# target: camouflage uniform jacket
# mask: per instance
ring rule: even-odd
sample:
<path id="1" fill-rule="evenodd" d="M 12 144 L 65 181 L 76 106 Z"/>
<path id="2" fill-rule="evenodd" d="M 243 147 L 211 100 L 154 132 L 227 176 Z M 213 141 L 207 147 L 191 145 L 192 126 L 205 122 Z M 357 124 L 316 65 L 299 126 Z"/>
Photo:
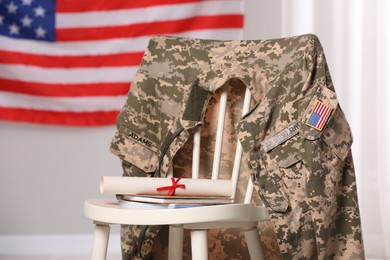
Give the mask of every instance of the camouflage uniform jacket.
<path id="1" fill-rule="evenodd" d="M 364 259 L 360 221 L 353 164 L 351 153 L 352 135 L 348 124 L 338 102 L 326 62 L 323 49 L 317 37 L 312 34 L 274 40 L 220 41 L 158 36 L 152 38 L 145 53 L 140 67 L 132 83 L 127 102 L 118 116 L 117 123 L 118 130 L 111 144 L 111 149 L 131 170 L 131 175 L 145 174 L 166 176 L 171 161 L 176 152 L 187 141 L 189 130 L 202 122 L 210 95 L 231 78 L 238 78 L 251 90 L 252 102 L 250 110 L 235 127 L 243 147 L 252 177 L 265 204 L 269 210 L 281 253 L 284 259 Z"/>

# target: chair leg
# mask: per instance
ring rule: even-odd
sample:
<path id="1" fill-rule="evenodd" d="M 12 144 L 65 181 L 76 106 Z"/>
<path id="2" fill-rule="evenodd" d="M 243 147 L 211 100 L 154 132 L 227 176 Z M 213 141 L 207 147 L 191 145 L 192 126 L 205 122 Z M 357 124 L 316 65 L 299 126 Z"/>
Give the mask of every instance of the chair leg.
<path id="1" fill-rule="evenodd" d="M 247 245 L 249 251 L 250 257 L 253 260 L 265 260 L 264 254 L 257 227 L 252 228 L 244 231 Z"/>
<path id="2" fill-rule="evenodd" d="M 94 234 L 92 251 L 91 260 L 105 260 L 107 255 L 108 239 L 109 241 L 110 226 L 107 224 L 99 223 L 95 223 L 95 229 Z"/>
<path id="3" fill-rule="evenodd" d="M 207 234 L 207 230 L 191 230 L 191 243 L 192 259 L 195 260 L 204 260 L 208 259 L 208 249 Z"/>
<path id="4" fill-rule="evenodd" d="M 169 238 L 168 259 L 170 260 L 182 260 L 183 250 L 183 226 L 181 225 L 170 225 L 169 230 Z"/>

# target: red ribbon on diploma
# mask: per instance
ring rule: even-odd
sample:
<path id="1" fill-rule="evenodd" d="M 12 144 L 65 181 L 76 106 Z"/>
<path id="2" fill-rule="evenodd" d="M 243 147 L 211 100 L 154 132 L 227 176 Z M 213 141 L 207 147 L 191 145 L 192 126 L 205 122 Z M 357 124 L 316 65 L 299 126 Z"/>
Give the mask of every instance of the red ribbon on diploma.
<path id="1" fill-rule="evenodd" d="M 185 189 L 185 184 L 178 184 L 181 179 L 182 179 L 184 175 L 181 176 L 175 180 L 175 178 L 171 177 L 172 184 L 171 186 L 167 186 L 159 187 L 158 186 L 157 191 L 168 190 L 168 196 L 173 196 L 175 195 L 175 191 L 178 187 L 179 188 Z"/>

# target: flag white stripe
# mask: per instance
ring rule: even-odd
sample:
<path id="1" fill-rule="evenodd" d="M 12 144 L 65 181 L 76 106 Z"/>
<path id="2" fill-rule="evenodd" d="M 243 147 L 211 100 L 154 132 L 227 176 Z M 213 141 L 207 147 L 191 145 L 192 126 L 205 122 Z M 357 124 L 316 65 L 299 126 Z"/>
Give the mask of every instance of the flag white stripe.
<path id="1" fill-rule="evenodd" d="M 58 42 L 54 43 L 48 42 L 41 42 L 30 40 L 20 40 L 7 37 L 0 35 L 1 49 L 5 51 L 11 51 L 42 55 L 64 56 L 79 55 L 97 55 L 114 54 L 136 52 L 143 52 L 146 48 L 151 36 L 139 37 L 124 39 L 117 39 L 93 41 L 67 42 Z M 208 29 L 206 30 L 193 30 L 175 34 L 176 36 L 196 38 L 205 38 L 221 40 L 238 39 L 242 38 L 242 29 L 220 29 L 218 30 Z"/>
<path id="2" fill-rule="evenodd" d="M 0 102 L 1 106 L 5 106 L 13 108 L 33 109 L 40 110 L 46 110 L 62 112 L 85 112 L 108 111 L 117 111 L 121 109 L 126 100 L 126 95 L 116 96 L 90 97 L 43 97 L 12 93 L 10 92 L 0 92 Z"/>
<path id="3" fill-rule="evenodd" d="M 66 68 L 62 69 L 45 68 L 41 68 L 33 66 L 13 65 L 0 65 L 0 78 L 23 81 L 42 83 L 60 83 L 64 84 L 85 83 L 94 83 L 98 82 L 102 83 L 123 82 L 130 82 L 136 72 L 137 68 L 133 66 L 127 67 L 116 67 L 94 68 L 73 68 L 70 70 Z"/>
<path id="4" fill-rule="evenodd" d="M 127 39 L 116 39 L 92 41 L 66 42 L 58 42 L 54 43 L 50 42 L 41 42 L 33 40 L 23 40 L 15 39 L 3 36 L 0 35 L 1 49 L 4 50 L 35 54 L 63 56 L 72 55 L 88 55 L 111 54 L 120 53 L 139 52 L 144 51 L 151 36 L 129 38 Z"/>
<path id="5" fill-rule="evenodd" d="M 182 37 L 197 38 L 209 39 L 220 40 L 238 40 L 243 38 L 243 30 L 241 29 L 225 29 L 213 30 L 209 29 L 211 30 L 199 30 L 187 31 L 182 33 L 178 33 L 174 35 L 177 36 Z"/>
<path id="6" fill-rule="evenodd" d="M 91 27 L 110 26 L 146 23 L 157 21 L 164 21 L 189 18 L 196 16 L 235 14 L 241 9 L 242 5 L 239 1 L 226 1 L 222 2 L 218 1 L 203 1 L 205 2 L 171 5 L 167 5 L 154 7 L 109 11 L 101 12 L 97 11 L 93 12 L 77 13 L 58 13 L 56 17 L 56 26 L 58 29 L 63 28 L 82 28 Z"/>

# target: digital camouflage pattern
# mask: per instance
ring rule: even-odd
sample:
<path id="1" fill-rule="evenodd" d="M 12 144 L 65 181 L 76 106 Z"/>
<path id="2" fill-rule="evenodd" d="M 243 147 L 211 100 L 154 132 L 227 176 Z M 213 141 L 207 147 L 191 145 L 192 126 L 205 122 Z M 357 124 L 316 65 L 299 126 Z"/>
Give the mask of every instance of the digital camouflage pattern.
<path id="1" fill-rule="evenodd" d="M 191 39 L 166 36 L 156 36 L 151 39 L 128 95 L 128 99 L 117 119 L 117 132 L 111 144 L 111 151 L 121 159 L 127 176 L 166 176 L 173 159 L 175 177 L 184 174 L 190 177 L 190 136 L 195 126 L 202 125 L 202 141 L 207 145 L 214 142 L 214 104 L 218 102 L 217 93 L 222 86 L 229 88 L 232 111 L 227 121 L 224 141 L 234 147 L 236 134 L 244 148 L 244 162 L 242 172 L 253 179 L 259 194 L 270 213 L 271 223 L 261 223 L 259 230 L 267 259 L 364 259 L 364 254 L 353 164 L 351 153 L 352 135 L 348 124 L 337 100 L 321 44 L 315 35 L 308 34 L 294 37 L 270 40 L 226 41 Z M 166 241 L 163 237 L 163 227 L 147 227 L 132 226 L 122 228 L 122 247 L 125 259 L 163 259 L 162 252 L 166 252 Z M 244 240 L 237 230 L 210 231 L 209 247 L 211 259 L 248 259 Z M 332 113 L 321 131 L 307 124 L 315 104 L 319 101 L 332 108 Z M 245 86 L 252 92 L 252 102 L 249 113 L 241 118 L 234 102 L 242 102 L 242 93 Z M 222 166 L 228 169 L 232 162 L 229 148 L 223 151 Z M 202 150 L 202 158 L 210 158 L 208 149 Z M 240 182 L 239 190 L 246 186 Z M 200 163 L 206 168 L 209 163 Z M 185 259 L 191 259 L 186 252 Z"/>
<path id="2" fill-rule="evenodd" d="M 146 238 L 142 244 L 141 226 L 127 226 L 122 226 L 121 232 L 122 234 L 122 240 L 123 259 L 167 259 L 168 226 L 150 226 L 147 230 Z M 234 126 L 240 119 L 242 114 L 242 99 L 245 87 L 241 81 L 237 80 L 230 80 L 224 85 L 228 90 L 228 100 L 224 131 L 224 138 L 226 141 L 222 148 L 220 171 L 220 177 L 224 179 L 231 178 L 230 172 L 232 171 L 233 161 L 237 137 Z M 209 245 L 209 253 L 210 259 L 249 259 L 249 254 L 246 247 L 244 235 L 240 229 L 230 229 L 210 230 L 208 239 Z M 215 146 L 216 134 L 216 120 L 219 105 L 220 89 L 211 96 L 205 115 L 204 122 L 202 126 L 200 176 L 202 178 L 210 178 L 213 160 L 213 147 Z M 186 177 L 190 177 L 191 173 L 192 155 L 192 143 L 193 139 L 189 138 L 182 148 L 180 148 L 173 159 L 174 171 L 174 176 L 178 177 L 184 174 Z M 262 234 L 261 240 L 267 240 L 264 244 L 265 252 L 270 254 L 270 259 L 281 259 L 276 256 L 280 255 L 273 229 L 268 221 L 260 224 L 259 229 Z M 243 201 L 249 175 L 249 171 L 246 164 L 242 164 L 239 183 L 237 186 L 236 197 L 237 201 Z M 191 259 L 191 253 L 190 236 L 189 232 L 185 232 L 184 249 L 184 254 L 183 259 Z M 136 167 L 123 165 L 125 176 L 145 176 L 145 173 L 139 172 Z M 261 204 L 258 196 L 254 196 L 254 203 Z M 191 135 L 193 129 L 189 129 Z M 153 243 L 153 248 L 149 247 Z"/>

